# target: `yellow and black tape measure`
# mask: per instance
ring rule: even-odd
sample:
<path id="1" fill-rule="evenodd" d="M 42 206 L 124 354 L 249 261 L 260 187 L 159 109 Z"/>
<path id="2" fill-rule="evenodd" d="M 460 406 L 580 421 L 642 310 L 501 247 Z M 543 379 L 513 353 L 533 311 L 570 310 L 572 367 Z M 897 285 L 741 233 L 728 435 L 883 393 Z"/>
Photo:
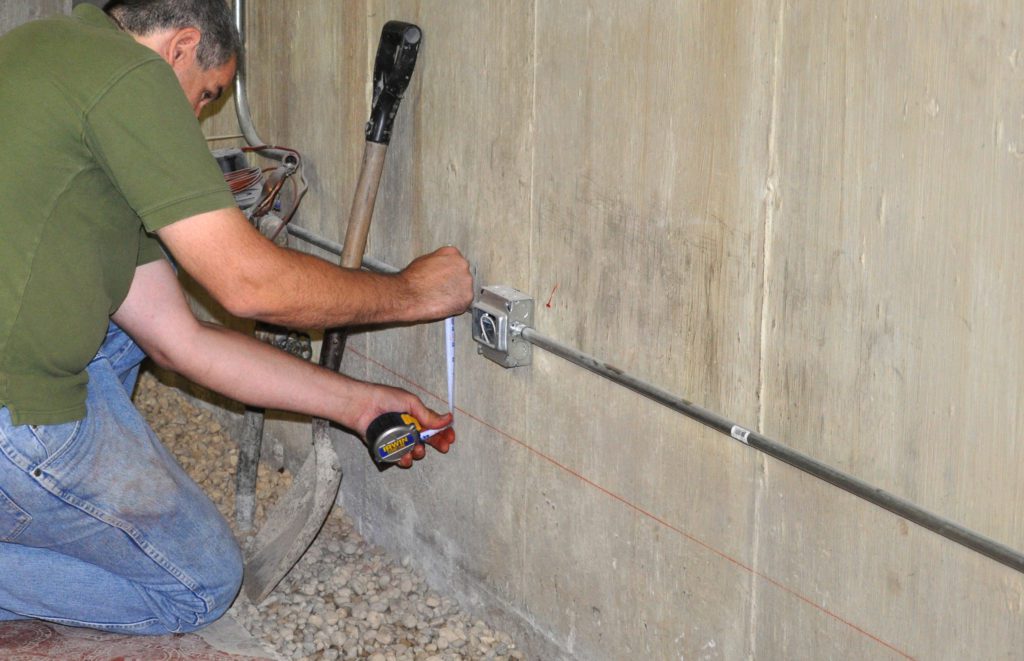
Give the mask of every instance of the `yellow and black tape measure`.
<path id="1" fill-rule="evenodd" d="M 366 444 L 374 462 L 381 471 L 389 467 L 414 448 L 416 444 L 421 442 L 420 433 L 422 429 L 419 422 L 412 416 L 406 413 L 389 412 L 379 416 L 368 426 L 366 434 Z"/>

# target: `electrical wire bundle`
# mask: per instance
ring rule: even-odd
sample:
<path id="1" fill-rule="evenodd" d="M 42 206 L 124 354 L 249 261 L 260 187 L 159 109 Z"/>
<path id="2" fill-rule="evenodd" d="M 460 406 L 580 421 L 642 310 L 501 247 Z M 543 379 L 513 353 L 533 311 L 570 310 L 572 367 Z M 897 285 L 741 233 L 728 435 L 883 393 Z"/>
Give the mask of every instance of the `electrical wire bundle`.
<path id="1" fill-rule="evenodd" d="M 215 150 L 213 154 L 217 160 L 238 206 L 256 227 L 260 228 L 265 218 L 272 216 L 281 221 L 276 223 L 269 238 L 273 241 L 291 220 L 308 188 L 302 173 L 302 161 L 300 153 L 287 147 L 249 147 Z M 268 151 L 282 155 L 277 165 L 264 168 L 248 165 L 246 153 Z M 291 186 L 285 186 L 290 180 Z"/>
<path id="2" fill-rule="evenodd" d="M 263 187 L 263 174 L 261 169 L 257 167 L 248 167 L 238 170 L 233 170 L 224 174 L 225 180 L 229 185 L 236 202 L 240 209 L 247 210 L 260 200 Z"/>

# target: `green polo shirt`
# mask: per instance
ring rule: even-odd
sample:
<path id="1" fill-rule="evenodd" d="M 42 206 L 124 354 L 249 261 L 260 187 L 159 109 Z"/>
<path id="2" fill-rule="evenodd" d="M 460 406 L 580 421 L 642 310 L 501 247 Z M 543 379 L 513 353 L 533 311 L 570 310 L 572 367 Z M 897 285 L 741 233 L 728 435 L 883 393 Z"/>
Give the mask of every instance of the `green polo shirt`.
<path id="1" fill-rule="evenodd" d="M 139 44 L 93 5 L 80 5 L 72 15 L 28 23 L 0 37 L 0 217 L 0 406 L 7 406 L 16 424 L 54 424 L 84 417 L 88 365 L 103 341 L 109 318 L 125 298 L 137 265 L 160 258 L 159 245 L 150 234 L 172 222 L 235 204 L 173 70 L 152 50 Z"/>

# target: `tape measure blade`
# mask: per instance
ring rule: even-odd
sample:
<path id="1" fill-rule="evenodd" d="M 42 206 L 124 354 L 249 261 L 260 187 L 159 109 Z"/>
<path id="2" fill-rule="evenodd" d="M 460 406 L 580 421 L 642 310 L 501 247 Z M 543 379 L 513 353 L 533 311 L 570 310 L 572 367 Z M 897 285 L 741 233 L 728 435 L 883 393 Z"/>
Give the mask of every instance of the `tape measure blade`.
<path id="1" fill-rule="evenodd" d="M 446 367 L 447 371 L 448 400 L 449 410 L 454 416 L 455 408 L 455 317 L 448 317 L 445 322 Z"/>

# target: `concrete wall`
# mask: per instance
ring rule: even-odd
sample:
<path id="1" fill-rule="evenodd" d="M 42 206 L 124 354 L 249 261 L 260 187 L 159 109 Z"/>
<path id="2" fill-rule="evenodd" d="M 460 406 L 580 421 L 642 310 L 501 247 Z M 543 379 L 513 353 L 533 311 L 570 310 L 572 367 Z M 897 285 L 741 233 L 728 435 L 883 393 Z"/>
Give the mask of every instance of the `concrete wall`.
<path id="1" fill-rule="evenodd" d="M 71 0 L 0 0 L 0 34 L 28 21 L 60 13 L 68 13 L 71 8 Z"/>
<path id="2" fill-rule="evenodd" d="M 362 148 L 370 68 L 381 24 L 392 17 L 417 22 L 426 35 L 413 85 L 399 115 L 370 243 L 369 254 L 399 265 L 444 243 L 458 244 L 478 267 L 480 283 L 513 285 L 537 298 L 537 329 L 1015 548 L 1023 548 L 1024 312 L 1019 305 L 1024 259 L 1024 6 L 1017 2 L 786 2 L 696 1 L 443 2 L 439 0 L 250 3 L 250 90 L 257 127 L 267 140 L 297 147 L 308 158 L 311 192 L 296 222 L 334 240 L 341 236 Z M 464 318 L 458 328 L 458 441 L 449 457 L 432 456 L 410 472 L 372 470 L 360 446 L 345 438 L 343 500 L 368 535 L 400 555 L 411 554 L 437 583 L 455 586 L 467 603 L 522 631 L 538 658 L 625 659 L 1019 658 L 1024 645 L 1024 577 L 537 350 L 531 367 L 507 372 L 477 356 Z M 442 330 L 434 325 L 366 334 L 351 341 L 344 368 L 353 374 L 406 387 L 444 408 Z M 226 113 L 207 121 L 210 134 L 234 130 Z M 304 424 L 272 432 L 309 442 Z"/>

